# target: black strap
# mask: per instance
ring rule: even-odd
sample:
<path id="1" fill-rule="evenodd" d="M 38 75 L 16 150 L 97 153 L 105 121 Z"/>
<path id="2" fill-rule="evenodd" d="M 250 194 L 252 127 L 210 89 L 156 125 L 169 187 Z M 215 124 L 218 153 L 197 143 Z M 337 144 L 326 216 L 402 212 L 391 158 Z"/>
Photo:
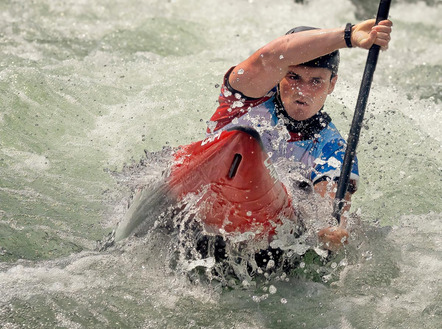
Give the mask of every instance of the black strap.
<path id="1" fill-rule="evenodd" d="M 351 38 L 351 34 L 353 25 L 351 23 L 347 23 L 344 32 L 344 39 L 348 48 L 350 48 L 352 47 Z"/>

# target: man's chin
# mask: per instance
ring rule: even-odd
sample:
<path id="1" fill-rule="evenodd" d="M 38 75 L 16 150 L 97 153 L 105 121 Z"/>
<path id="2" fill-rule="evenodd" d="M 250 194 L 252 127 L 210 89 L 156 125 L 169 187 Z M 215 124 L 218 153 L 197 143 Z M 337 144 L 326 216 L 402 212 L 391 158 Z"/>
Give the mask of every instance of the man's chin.
<path id="1" fill-rule="evenodd" d="M 305 110 L 303 109 L 301 110 L 299 109 L 296 110 L 291 112 L 287 111 L 290 117 L 297 121 L 303 121 L 308 119 L 314 115 L 315 114 L 310 114 L 310 112 L 303 111 Z"/>

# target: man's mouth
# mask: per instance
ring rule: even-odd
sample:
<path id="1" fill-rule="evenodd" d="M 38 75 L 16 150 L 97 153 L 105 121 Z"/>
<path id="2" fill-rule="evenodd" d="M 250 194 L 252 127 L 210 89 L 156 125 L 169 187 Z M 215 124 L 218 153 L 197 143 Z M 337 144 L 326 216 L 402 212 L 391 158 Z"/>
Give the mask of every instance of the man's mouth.
<path id="1" fill-rule="evenodd" d="M 296 100 L 295 103 L 299 105 L 304 106 L 309 105 L 307 103 L 299 100 Z"/>

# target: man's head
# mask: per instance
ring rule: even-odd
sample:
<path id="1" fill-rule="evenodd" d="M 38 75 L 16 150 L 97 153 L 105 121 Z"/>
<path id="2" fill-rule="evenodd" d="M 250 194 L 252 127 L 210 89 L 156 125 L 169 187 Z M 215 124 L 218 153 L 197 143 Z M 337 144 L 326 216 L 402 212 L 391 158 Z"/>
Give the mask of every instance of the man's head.
<path id="1" fill-rule="evenodd" d="M 300 121 L 308 119 L 316 114 L 323 106 L 328 95 L 333 91 L 337 78 L 337 72 L 339 64 L 339 52 L 336 51 L 332 53 L 295 66 L 291 66 L 287 74 L 279 83 L 279 91 L 281 100 L 288 115 L 294 119 Z M 311 27 L 305 27 L 301 26 L 293 29 L 286 33 L 289 34 L 315 29 Z"/>

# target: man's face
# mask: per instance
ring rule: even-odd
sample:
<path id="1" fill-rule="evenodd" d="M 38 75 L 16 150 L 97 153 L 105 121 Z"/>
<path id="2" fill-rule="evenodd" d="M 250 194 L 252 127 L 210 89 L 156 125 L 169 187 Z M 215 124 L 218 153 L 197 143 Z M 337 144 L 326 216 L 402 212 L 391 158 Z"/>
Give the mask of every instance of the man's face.
<path id="1" fill-rule="evenodd" d="M 306 120 L 316 114 L 323 106 L 327 96 L 333 91 L 338 76 L 331 77 L 331 71 L 325 68 L 310 67 L 298 65 L 296 66 L 290 66 L 288 74 L 280 81 L 280 94 L 282 102 L 289 116 L 298 121 Z"/>

